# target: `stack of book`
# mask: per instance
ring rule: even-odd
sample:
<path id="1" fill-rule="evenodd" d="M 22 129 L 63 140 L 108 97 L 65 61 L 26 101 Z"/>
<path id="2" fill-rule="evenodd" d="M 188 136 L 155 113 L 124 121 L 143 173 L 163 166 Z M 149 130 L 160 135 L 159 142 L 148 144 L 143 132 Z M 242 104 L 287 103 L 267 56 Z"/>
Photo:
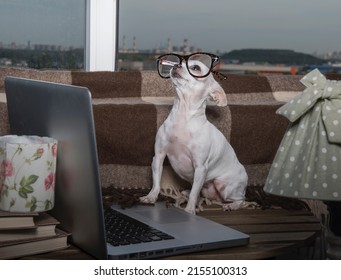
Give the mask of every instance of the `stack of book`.
<path id="1" fill-rule="evenodd" d="M 11 259 L 31 255 L 53 251 L 66 248 L 68 245 L 67 238 L 69 234 L 56 227 L 60 222 L 46 212 L 38 213 L 16 213 L 1 211 L 0 209 L 0 259 Z"/>

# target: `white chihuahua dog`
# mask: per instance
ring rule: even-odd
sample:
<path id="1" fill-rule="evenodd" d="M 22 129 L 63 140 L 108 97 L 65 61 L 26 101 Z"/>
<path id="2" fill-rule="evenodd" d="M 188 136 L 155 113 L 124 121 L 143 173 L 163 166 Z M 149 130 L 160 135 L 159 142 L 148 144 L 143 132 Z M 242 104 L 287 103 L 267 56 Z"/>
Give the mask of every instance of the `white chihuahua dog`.
<path id="1" fill-rule="evenodd" d="M 172 167 L 179 176 L 192 184 L 185 211 L 195 214 L 197 203 L 200 193 L 205 197 L 222 203 L 225 210 L 235 210 L 241 207 L 244 201 L 248 177 L 244 167 L 238 160 L 233 149 L 225 137 L 213 124 L 208 121 L 205 113 L 207 100 L 211 98 L 219 106 L 227 106 L 226 94 L 210 73 L 207 77 L 197 78 L 189 73 L 188 68 L 198 72 L 199 77 L 201 72 L 207 74 L 210 70 L 206 65 L 199 61 L 187 61 L 187 66 L 184 61 L 178 65 L 174 65 L 170 71 L 170 76 L 176 91 L 174 103 L 169 115 L 157 132 L 155 146 L 155 155 L 152 163 L 153 185 L 148 195 L 140 198 L 142 203 L 155 203 L 160 191 L 160 183 L 164 160 L 167 156 Z"/>

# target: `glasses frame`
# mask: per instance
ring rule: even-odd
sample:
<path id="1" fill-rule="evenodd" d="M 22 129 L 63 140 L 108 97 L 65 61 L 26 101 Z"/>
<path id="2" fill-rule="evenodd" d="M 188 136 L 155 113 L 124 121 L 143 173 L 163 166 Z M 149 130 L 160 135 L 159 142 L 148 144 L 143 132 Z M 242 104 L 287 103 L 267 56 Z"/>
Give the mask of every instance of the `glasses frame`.
<path id="1" fill-rule="evenodd" d="M 214 67 L 218 64 L 220 59 L 217 55 L 205 52 L 197 52 L 187 55 L 181 55 L 174 53 L 167 53 L 160 56 L 156 59 L 158 73 L 162 78 L 166 79 L 170 78 L 170 74 L 167 78 L 161 74 L 159 69 L 159 65 L 161 62 L 162 57 L 169 55 L 171 55 L 175 56 L 179 58 L 179 64 L 174 64 L 173 68 L 176 65 L 181 65 L 184 60 L 185 60 L 186 67 L 190 75 L 194 77 L 195 78 L 203 78 L 208 76 L 211 72 L 215 73 L 215 71 L 212 71 Z M 211 65 L 210 65 L 208 73 L 204 75 L 199 75 L 199 76 L 192 74 L 190 70 L 189 69 L 188 61 L 190 57 L 196 55 L 201 55 L 199 54 L 206 55 L 207 55 L 211 57 Z"/>

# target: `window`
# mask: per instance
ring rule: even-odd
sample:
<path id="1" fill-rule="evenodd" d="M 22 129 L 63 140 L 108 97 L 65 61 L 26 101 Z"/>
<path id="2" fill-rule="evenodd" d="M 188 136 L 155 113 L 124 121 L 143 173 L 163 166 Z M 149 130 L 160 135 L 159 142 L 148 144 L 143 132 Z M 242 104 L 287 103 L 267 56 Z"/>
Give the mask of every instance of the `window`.
<path id="1" fill-rule="evenodd" d="M 1 0 L 0 5 L 0 66 L 21 67 L 26 67 L 40 69 L 84 69 L 85 65 L 85 52 L 86 4 L 85 0 L 19 0 Z"/>
<path id="2" fill-rule="evenodd" d="M 229 1 L 221 0 L 171 0 L 57 0 L 0 0 L 0 66 L 85 70 L 89 71 L 140 70 L 155 70 L 155 56 L 166 51 L 182 52 L 207 51 L 220 55 L 224 63 L 270 63 L 256 51 L 251 60 L 243 50 L 252 49 L 292 50 L 298 53 L 283 52 L 294 63 L 298 56 L 306 64 L 313 64 L 315 57 L 322 58 L 314 64 L 338 64 L 341 60 L 341 52 L 338 48 L 341 44 L 340 36 L 335 36 L 341 28 L 338 12 L 341 8 L 341 0 L 312 0 L 309 5 L 304 1 L 289 0 L 278 1 L 275 6 L 271 0 L 259 0 L 256 5 L 254 0 Z M 283 53 L 276 52 L 272 57 L 283 57 Z M 271 64 L 281 64 L 277 60 L 273 60 Z M 237 51 L 242 49 L 243 58 Z M 302 53 L 313 57 L 303 57 Z M 279 60 L 288 64 L 287 60 Z M 316 18 L 326 19 L 321 21 Z"/>
<path id="3" fill-rule="evenodd" d="M 121 0 L 120 5 L 119 53 L 118 70 L 155 70 L 155 59 L 160 53 L 173 52 L 184 54 L 199 51 L 204 51 L 219 55 L 223 63 L 219 65 L 219 71 L 239 73 L 277 73 L 292 74 L 298 71 L 304 72 L 306 66 L 327 65 L 333 71 L 341 71 L 341 37 L 336 35 L 340 32 L 341 24 L 339 14 L 341 7 L 341 0 L 312 0 L 308 1 L 286 0 L 275 1 L 271 0 L 209 0 L 146 0 L 142 1 L 132 0 Z"/>
<path id="4" fill-rule="evenodd" d="M 116 57 L 118 5 L 119 0 L 4 0 L 0 0 L 0 67 L 26 67 L 40 69 L 62 69 L 96 71 L 103 70 L 112 71 L 116 69 Z"/>

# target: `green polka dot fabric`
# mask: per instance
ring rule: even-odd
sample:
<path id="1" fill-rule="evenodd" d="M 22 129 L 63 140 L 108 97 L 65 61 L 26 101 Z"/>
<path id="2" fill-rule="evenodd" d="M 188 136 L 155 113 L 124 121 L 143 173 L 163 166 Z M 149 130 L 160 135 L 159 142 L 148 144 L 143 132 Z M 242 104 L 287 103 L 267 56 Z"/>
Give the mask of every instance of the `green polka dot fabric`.
<path id="1" fill-rule="evenodd" d="M 327 80 L 316 68 L 301 79 L 301 81 L 307 88 L 289 102 L 278 109 L 276 113 L 286 117 L 291 123 L 283 138 L 273 162 L 264 187 L 265 192 L 275 195 L 298 198 L 314 199 L 336 201 L 341 199 L 341 81 Z"/>

